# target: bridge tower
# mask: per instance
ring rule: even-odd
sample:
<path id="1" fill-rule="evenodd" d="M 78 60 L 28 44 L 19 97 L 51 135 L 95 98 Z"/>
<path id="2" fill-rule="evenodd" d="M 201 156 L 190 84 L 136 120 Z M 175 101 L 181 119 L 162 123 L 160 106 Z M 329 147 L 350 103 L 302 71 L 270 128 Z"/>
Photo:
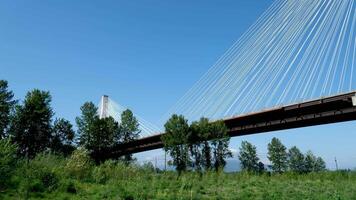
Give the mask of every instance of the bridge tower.
<path id="1" fill-rule="evenodd" d="M 108 95 L 103 95 L 101 98 L 100 109 L 100 113 L 99 118 L 101 119 L 105 118 L 109 116 L 108 109 L 109 98 Z"/>

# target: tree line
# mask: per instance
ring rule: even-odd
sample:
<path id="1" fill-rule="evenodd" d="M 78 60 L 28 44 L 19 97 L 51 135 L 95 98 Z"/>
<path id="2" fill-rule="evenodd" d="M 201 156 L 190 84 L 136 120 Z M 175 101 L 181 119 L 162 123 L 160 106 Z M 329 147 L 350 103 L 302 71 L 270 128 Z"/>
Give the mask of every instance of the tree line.
<path id="1" fill-rule="evenodd" d="M 70 155 L 76 148 L 85 148 L 89 153 L 92 159 L 98 163 L 104 161 L 102 156 L 108 153 L 112 147 L 119 144 L 128 142 L 138 138 L 138 134 L 140 133 L 138 120 L 136 119 L 131 110 L 127 109 L 121 115 L 121 122 L 119 123 L 111 117 L 100 119 L 98 115 L 98 109 L 93 102 L 85 102 L 81 107 L 81 115 L 76 118 L 77 131 L 75 132 L 71 123 L 67 120 L 63 118 L 54 118 L 54 112 L 51 106 L 52 97 L 48 91 L 43 91 L 36 89 L 28 92 L 22 103 L 14 99 L 14 94 L 8 87 L 8 82 L 5 80 L 0 80 L 0 139 L 9 141 L 17 146 L 17 156 L 25 158 L 32 159 L 40 152 L 48 151 L 66 156 Z M 126 155 L 119 159 L 129 162 L 133 160 L 132 155 Z"/>
<path id="2" fill-rule="evenodd" d="M 320 157 L 316 157 L 310 150 L 304 155 L 295 145 L 288 150 L 282 143 L 279 139 L 273 138 L 268 145 L 268 156 L 267 156 L 271 163 L 269 167 L 272 171 L 278 173 L 282 173 L 288 171 L 297 173 L 301 173 L 318 172 L 326 170 L 325 161 Z M 264 172 L 268 168 L 262 163 L 257 155 L 257 147 L 246 141 L 242 141 L 238 156 L 242 170 L 249 172 L 258 173 Z"/>
<path id="3" fill-rule="evenodd" d="M 230 139 L 227 134 L 227 129 L 223 121 L 209 122 L 208 118 L 202 118 L 198 121 L 189 124 L 187 119 L 183 116 L 174 114 L 165 124 L 165 133 L 161 138 L 164 144 L 164 150 L 169 153 L 173 161 L 172 163 L 176 168 L 179 173 L 188 170 L 195 170 L 199 172 L 203 170 L 218 170 L 224 168 L 227 158 L 232 157 L 232 154 L 228 147 Z"/>
<path id="4" fill-rule="evenodd" d="M 165 133 L 161 138 L 164 144 L 164 149 L 172 158 L 172 163 L 178 172 L 194 170 L 199 172 L 213 170 L 217 171 L 225 167 L 227 159 L 232 157 L 232 153 L 229 147 L 229 142 L 230 138 L 227 134 L 227 129 L 223 121 L 209 122 L 208 118 L 202 118 L 198 121 L 193 122 L 189 124 L 187 119 L 183 116 L 174 114 L 165 124 Z M 241 170 L 253 173 L 263 173 L 270 170 L 277 173 L 282 173 L 288 171 L 299 173 L 317 172 L 326 170 L 325 162 L 321 157 L 317 157 L 309 150 L 305 155 L 295 146 L 289 149 L 286 148 L 279 139 L 273 138 L 268 145 L 268 158 L 271 164 L 268 166 L 261 162 L 257 154 L 257 147 L 246 141 L 242 141 L 241 145 L 239 148 L 238 158 L 240 162 Z"/>
<path id="5" fill-rule="evenodd" d="M 125 110 L 121 115 L 121 121 L 119 124 L 113 117 L 99 118 L 98 109 L 93 102 L 86 102 L 80 107 L 81 115 L 76 118 L 77 131 L 75 132 L 71 123 L 63 118 L 54 118 L 54 112 L 51 106 L 52 99 L 49 92 L 36 89 L 28 92 L 22 102 L 14 99 L 14 94 L 8 87 L 8 82 L 0 79 L 0 139 L 9 141 L 16 146 L 18 156 L 31 159 L 43 151 L 48 151 L 67 156 L 71 154 L 76 148 L 85 148 L 95 163 L 100 163 L 108 159 L 105 155 L 109 154 L 112 148 L 120 144 L 132 141 L 138 138 L 140 132 L 138 121 L 130 110 Z M 230 138 L 227 134 L 227 129 L 223 121 L 210 122 L 208 118 L 202 118 L 189 124 L 187 119 L 183 116 L 174 114 L 165 124 L 165 133 L 161 138 L 164 144 L 164 150 L 172 157 L 172 163 L 178 172 L 189 170 L 202 171 L 223 169 L 226 164 L 226 159 L 232 157 L 232 153 L 229 148 Z M 271 169 L 276 172 L 280 173 L 288 170 L 298 172 L 320 171 L 325 169 L 325 162 L 319 157 L 315 157 L 310 151 L 303 155 L 297 147 L 293 147 L 287 151 L 286 147 L 275 137 L 268 146 L 268 157 L 272 164 Z M 265 167 L 257 156 L 256 147 L 244 140 L 240 148 L 239 159 L 243 170 L 254 172 L 264 171 Z M 134 160 L 131 154 L 118 158 L 128 163 Z"/>

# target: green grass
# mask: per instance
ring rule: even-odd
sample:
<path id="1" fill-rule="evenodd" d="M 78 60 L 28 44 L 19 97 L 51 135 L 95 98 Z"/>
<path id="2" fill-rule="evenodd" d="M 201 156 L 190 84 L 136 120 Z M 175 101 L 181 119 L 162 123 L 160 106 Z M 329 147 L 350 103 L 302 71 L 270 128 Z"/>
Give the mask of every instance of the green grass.
<path id="1" fill-rule="evenodd" d="M 187 172 L 180 175 L 173 171 L 157 173 L 149 166 L 131 165 L 127 166 L 121 162 L 108 161 L 98 166 L 94 166 L 87 156 L 79 152 L 70 158 L 65 158 L 49 154 L 41 154 L 29 162 L 19 161 L 16 166 L 12 166 L 13 172 L 10 180 L 6 180 L 6 187 L 0 188 L 0 199 L 69 199 L 163 199 L 238 199 L 275 200 L 280 199 L 297 200 L 301 199 L 320 200 L 330 199 L 335 200 L 343 199 L 348 200 L 356 199 L 356 172 L 348 171 L 310 173 L 306 174 L 294 174 L 290 173 L 278 174 L 267 173 L 260 175 L 256 175 L 240 172 L 232 173 L 218 172 L 208 172 L 201 174 L 194 172 Z"/>
<path id="2" fill-rule="evenodd" d="M 152 172 L 148 173 L 139 173 L 135 175 L 120 179 L 109 179 L 106 183 L 102 184 L 89 181 L 81 181 L 74 179 L 66 179 L 56 190 L 30 193 L 30 199 L 39 199 L 43 198 L 48 199 L 262 199 L 318 199 L 322 200 L 327 199 L 356 199 L 356 174 L 351 172 L 345 173 L 331 172 L 327 172 L 303 175 L 284 174 L 280 175 L 253 175 L 242 173 L 207 173 L 202 176 L 194 172 L 186 173 L 178 177 L 176 173 L 171 172 L 156 174 Z M 22 199 L 24 194 L 16 189 L 10 189 L 1 194 L 2 199 Z"/>

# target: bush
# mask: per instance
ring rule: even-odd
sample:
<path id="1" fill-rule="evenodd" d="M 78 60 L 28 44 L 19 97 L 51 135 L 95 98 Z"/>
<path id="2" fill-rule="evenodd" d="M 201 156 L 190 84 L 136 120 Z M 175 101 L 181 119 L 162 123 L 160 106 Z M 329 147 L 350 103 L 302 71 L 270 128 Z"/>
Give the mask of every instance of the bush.
<path id="1" fill-rule="evenodd" d="M 93 165 L 90 157 L 87 151 L 88 150 L 82 149 L 84 148 L 79 148 L 73 152 L 67 163 L 65 167 L 65 171 L 71 176 L 81 180 L 86 179 L 87 181 L 90 177 L 91 171 L 91 169 Z"/>
<path id="2" fill-rule="evenodd" d="M 20 180 L 20 187 L 23 192 L 33 192 L 35 193 L 49 191 L 53 191 L 58 188 L 59 182 L 63 174 L 64 164 L 64 160 L 62 157 L 49 153 L 41 153 L 31 160 L 22 162 L 21 166 L 18 169 L 17 175 Z"/>
<path id="3" fill-rule="evenodd" d="M 9 139 L 1 139 L 0 142 L 0 189 L 5 187 L 9 184 L 11 177 L 13 174 L 16 168 L 16 156 L 17 146 L 11 143 Z"/>
<path id="4" fill-rule="evenodd" d="M 156 170 L 153 164 L 151 163 L 153 162 L 147 162 L 143 164 L 141 168 L 143 168 L 141 169 L 149 173 L 155 172 L 159 170 L 158 167 Z"/>
<path id="5" fill-rule="evenodd" d="M 102 184 L 106 183 L 115 172 L 116 164 L 114 161 L 109 160 L 107 161 L 106 161 L 102 164 L 94 168 L 93 173 L 93 177 L 95 181 L 96 182 Z"/>
<path id="6" fill-rule="evenodd" d="M 76 194 L 77 192 L 77 188 L 73 180 L 67 179 L 65 179 L 61 181 L 60 186 L 61 184 L 60 189 L 63 193 L 64 192 L 72 194 Z"/>

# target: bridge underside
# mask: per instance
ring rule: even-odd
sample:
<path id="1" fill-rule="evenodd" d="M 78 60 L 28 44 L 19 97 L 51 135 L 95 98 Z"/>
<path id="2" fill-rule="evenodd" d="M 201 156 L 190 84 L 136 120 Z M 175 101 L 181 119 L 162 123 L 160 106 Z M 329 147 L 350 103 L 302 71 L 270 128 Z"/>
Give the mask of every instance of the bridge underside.
<path id="1" fill-rule="evenodd" d="M 266 132 L 296 128 L 333 123 L 356 120 L 356 91 L 348 93 L 319 99 L 272 109 L 254 113 L 234 117 L 223 120 L 228 128 L 228 136 L 233 137 Z M 105 155 L 105 157 L 115 158 L 126 154 L 135 153 L 156 149 L 162 148 L 163 144 L 161 140 L 163 133 L 153 136 L 139 139 L 129 143 L 120 145 L 115 147 L 111 155 Z"/>

